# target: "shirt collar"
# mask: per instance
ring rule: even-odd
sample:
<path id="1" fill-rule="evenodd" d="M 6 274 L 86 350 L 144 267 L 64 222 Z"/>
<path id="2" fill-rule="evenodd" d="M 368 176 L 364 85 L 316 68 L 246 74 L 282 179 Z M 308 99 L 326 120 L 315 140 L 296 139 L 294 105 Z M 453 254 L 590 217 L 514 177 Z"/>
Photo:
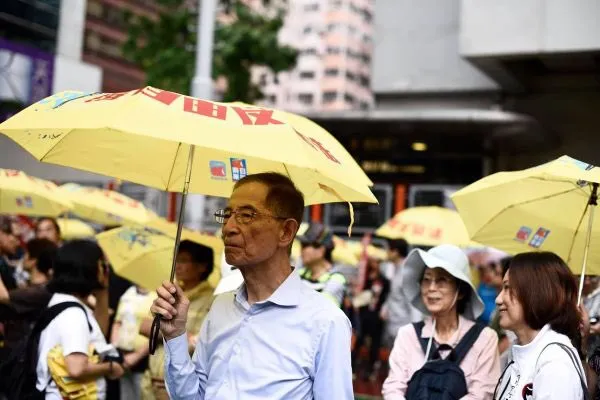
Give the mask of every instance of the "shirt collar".
<path id="1" fill-rule="evenodd" d="M 292 266 L 292 271 L 290 274 L 272 294 L 269 298 L 261 302 L 255 303 L 258 304 L 272 303 L 279 306 L 288 307 L 296 306 L 300 304 L 301 292 L 303 290 L 304 286 L 299 275 Z M 246 286 L 244 282 L 235 292 L 235 300 L 243 304 L 247 302 L 247 295 Z"/>

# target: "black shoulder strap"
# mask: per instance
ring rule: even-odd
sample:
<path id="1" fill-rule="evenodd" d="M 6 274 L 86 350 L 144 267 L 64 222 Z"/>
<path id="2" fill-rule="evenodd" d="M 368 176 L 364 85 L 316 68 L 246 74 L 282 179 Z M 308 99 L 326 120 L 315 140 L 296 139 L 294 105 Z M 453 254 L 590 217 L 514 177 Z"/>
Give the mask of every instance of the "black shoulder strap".
<path id="1" fill-rule="evenodd" d="M 90 322 L 86 311 L 80 303 L 72 301 L 64 302 L 52 306 L 48 308 L 44 311 L 36 322 L 33 329 L 33 333 L 41 333 L 50 323 L 56 317 L 65 310 L 69 308 L 76 307 L 80 308 L 84 313 L 88 326 L 90 332 L 92 332 L 92 327 Z"/>
<path id="2" fill-rule="evenodd" d="M 567 353 L 572 363 L 576 370 L 579 377 L 583 393 L 583 400 L 589 400 L 590 396 L 588 390 L 585 377 L 585 373 L 577 362 L 577 357 L 569 347 L 562 343 L 558 342 L 551 342 L 544 347 L 538 356 L 536 363 L 536 367 L 537 369 L 537 364 L 541 355 L 545 349 L 552 345 L 557 345 Z"/>
<path id="3" fill-rule="evenodd" d="M 456 364 L 460 366 L 460 364 L 475 342 L 478 338 L 480 334 L 486 326 L 482 323 L 476 322 L 469 330 L 456 346 L 454 350 L 456 359 L 455 360 Z"/>
<path id="4" fill-rule="evenodd" d="M 421 337 L 422 333 L 422 330 L 424 326 L 424 321 L 420 321 L 418 322 L 413 324 L 417 337 L 423 351 L 423 354 L 427 355 L 427 352 L 428 338 L 423 338 Z"/>

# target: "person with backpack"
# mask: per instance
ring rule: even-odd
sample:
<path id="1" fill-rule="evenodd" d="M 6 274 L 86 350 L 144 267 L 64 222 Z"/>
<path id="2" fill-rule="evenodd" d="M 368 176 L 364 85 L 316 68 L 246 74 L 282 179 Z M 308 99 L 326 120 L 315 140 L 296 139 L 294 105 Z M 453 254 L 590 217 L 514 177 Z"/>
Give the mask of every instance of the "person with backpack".
<path id="1" fill-rule="evenodd" d="M 493 400 L 531 400 L 535 399 L 554 400 L 580 400 L 589 398 L 586 380 L 586 372 L 581 361 L 586 356 L 581 335 L 582 315 L 577 305 L 577 282 L 565 262 L 556 254 L 549 252 L 530 252 L 516 255 L 511 261 L 503 280 L 503 288 L 496 300 L 499 317 L 499 325 L 504 329 L 515 333 L 517 340 L 512 346 L 509 364 L 503 372 L 494 392 Z"/>
<path id="2" fill-rule="evenodd" d="M 439 245 L 427 251 L 416 249 L 410 252 L 402 269 L 405 295 L 412 305 L 426 315 L 423 321 L 401 327 L 398 332 L 389 358 L 390 372 L 384 383 L 382 392 L 385 400 L 441 400 L 452 399 L 487 400 L 491 398 L 500 373 L 496 333 L 491 329 L 474 321 L 482 314 L 484 306 L 471 281 L 469 260 L 461 248 L 451 245 Z"/>
<path id="3" fill-rule="evenodd" d="M 104 328 L 108 326 L 108 265 L 100 248 L 95 242 L 84 240 L 74 240 L 64 244 L 56 253 L 52 278 L 46 287 L 52 294 L 48 307 L 40 316 L 34 325 L 30 334 L 24 339 L 20 354 L 12 355 L 8 363 L 2 366 L 0 372 L 10 378 L 8 393 L 10 399 L 36 399 L 57 400 L 77 398 L 83 400 L 95 398 L 101 400 L 105 398 L 106 387 L 105 378 L 117 379 L 125 373 L 122 365 L 114 361 L 117 357 L 110 352 L 111 347 L 106 344 Z M 85 300 L 91 294 L 95 295 L 96 303 L 94 312 L 85 304 Z"/>

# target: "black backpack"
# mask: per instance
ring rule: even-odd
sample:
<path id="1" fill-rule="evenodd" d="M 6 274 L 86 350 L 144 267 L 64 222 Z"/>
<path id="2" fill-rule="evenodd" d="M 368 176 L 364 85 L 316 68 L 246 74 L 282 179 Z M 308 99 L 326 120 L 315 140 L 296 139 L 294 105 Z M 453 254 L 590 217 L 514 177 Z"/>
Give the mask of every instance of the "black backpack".
<path id="1" fill-rule="evenodd" d="M 33 326 L 31 330 L 13 350 L 8 357 L 8 359 L 0 363 L 0 392 L 5 394 L 8 400 L 41 400 L 45 399 L 45 389 L 41 392 L 36 388 L 37 380 L 37 374 L 36 370 L 39 358 L 38 349 L 40 337 L 42 332 L 50 323 L 55 318 L 66 309 L 74 307 L 78 307 L 83 311 L 87 321 L 90 332 L 92 332 L 92 327 L 90 323 L 86 312 L 84 308 L 80 303 L 71 301 L 59 303 L 44 310 Z"/>
<path id="2" fill-rule="evenodd" d="M 436 348 L 432 341 L 431 355 L 422 368 L 415 372 L 409 380 L 405 396 L 407 400 L 457 400 L 468 394 L 468 390 L 464 373 L 460 367 L 461 362 L 486 326 L 477 322 L 464 336 L 454 349 L 445 343 Z M 423 321 L 413 324 L 424 353 L 427 354 L 428 338 L 421 338 L 421 333 L 424 325 Z M 443 351 L 449 351 L 448 356 L 443 360 L 439 354 Z"/>

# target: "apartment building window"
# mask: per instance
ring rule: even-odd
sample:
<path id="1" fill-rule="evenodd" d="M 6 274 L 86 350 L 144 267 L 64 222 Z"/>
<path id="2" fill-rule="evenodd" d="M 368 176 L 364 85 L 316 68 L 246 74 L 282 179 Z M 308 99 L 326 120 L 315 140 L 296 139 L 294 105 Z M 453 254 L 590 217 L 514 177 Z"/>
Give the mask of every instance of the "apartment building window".
<path id="1" fill-rule="evenodd" d="M 360 75 L 359 79 L 360 83 L 360 85 L 366 88 L 369 88 L 370 86 L 370 80 L 369 76 L 365 75 Z"/>
<path id="2" fill-rule="evenodd" d="M 314 95 L 310 93 L 302 93 L 298 95 L 298 100 L 303 104 L 308 105 L 312 105 L 314 99 Z"/>
<path id="3" fill-rule="evenodd" d="M 372 40 L 370 35 L 366 34 L 364 34 L 363 37 L 363 42 L 367 44 L 370 44 Z"/>
<path id="4" fill-rule="evenodd" d="M 311 26 L 307 26 L 303 29 L 303 33 L 306 34 L 307 34 L 311 33 L 312 29 L 312 27 Z"/>
<path id="5" fill-rule="evenodd" d="M 330 32 L 341 31 L 342 29 L 342 25 L 338 23 L 332 23 L 327 25 L 327 31 Z"/>
<path id="6" fill-rule="evenodd" d="M 370 108 L 369 103 L 365 102 L 360 102 L 360 109 L 363 110 L 368 110 Z"/>
<path id="7" fill-rule="evenodd" d="M 341 8 L 342 4 L 342 0 L 331 0 L 330 2 L 331 8 L 336 9 L 337 7 L 337 9 Z"/>
<path id="8" fill-rule="evenodd" d="M 306 48 L 308 49 L 304 49 L 302 52 L 303 55 L 316 55 L 317 53 L 315 48 Z"/>
<path id="9" fill-rule="evenodd" d="M 349 71 L 347 71 L 346 74 L 346 78 L 351 81 L 356 81 L 357 77 L 355 74 Z"/>
<path id="10" fill-rule="evenodd" d="M 337 97 L 337 92 L 333 91 L 327 91 L 323 93 L 323 102 L 326 103 L 330 103 L 336 101 Z"/>
<path id="11" fill-rule="evenodd" d="M 339 75 L 339 70 L 334 68 L 329 68 L 325 70 L 325 76 L 330 77 L 335 77 Z"/>
<path id="12" fill-rule="evenodd" d="M 366 53 L 362 53 L 361 55 L 360 53 L 360 57 L 365 64 L 370 64 L 371 60 L 371 59 L 370 55 Z"/>
<path id="13" fill-rule="evenodd" d="M 327 50 L 327 54 L 333 55 L 337 55 L 341 53 L 341 49 L 338 47 L 328 47 Z"/>
<path id="14" fill-rule="evenodd" d="M 305 12 L 309 12 L 318 11 L 319 9 L 319 4 L 317 3 L 310 3 L 312 4 L 307 4 L 304 6 L 304 10 Z"/>
<path id="15" fill-rule="evenodd" d="M 315 72 L 313 71 L 301 71 L 299 75 L 300 77 L 300 79 L 314 79 L 315 77 Z"/>
<path id="16" fill-rule="evenodd" d="M 267 98 L 268 102 L 272 104 L 275 104 L 277 100 L 277 96 L 275 95 L 269 95 Z"/>
<path id="17" fill-rule="evenodd" d="M 345 93 L 344 96 L 344 100 L 348 103 L 353 105 L 355 103 L 355 99 L 354 96 L 348 93 Z"/>

